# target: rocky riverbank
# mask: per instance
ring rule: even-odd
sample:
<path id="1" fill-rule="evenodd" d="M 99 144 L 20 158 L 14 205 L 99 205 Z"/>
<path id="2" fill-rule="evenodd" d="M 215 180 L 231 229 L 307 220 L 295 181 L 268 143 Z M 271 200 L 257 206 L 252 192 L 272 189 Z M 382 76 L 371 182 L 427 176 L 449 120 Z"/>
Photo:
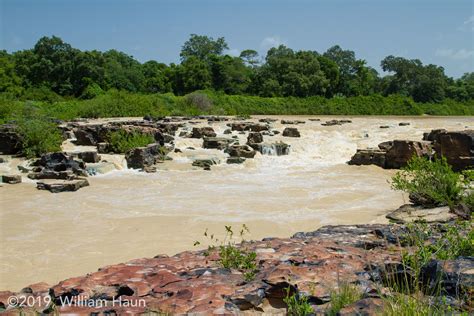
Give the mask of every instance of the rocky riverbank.
<path id="1" fill-rule="evenodd" d="M 0 292 L 0 307 L 11 314 L 19 314 L 20 310 L 8 305 L 8 297 L 14 296 L 25 302 L 35 301 L 34 307 L 24 308 L 20 312 L 58 312 L 62 314 L 83 314 L 110 313 L 114 314 L 155 312 L 165 314 L 262 314 L 284 314 L 286 310 L 284 299 L 290 295 L 305 296 L 315 313 L 328 312 L 334 292 L 344 284 L 351 284 L 360 294 L 360 299 L 341 309 L 339 315 L 353 315 L 360 313 L 367 315 L 380 314 L 387 302 L 383 297 L 393 295 L 384 280 L 405 277 L 401 254 L 405 251 L 413 251 L 407 243 L 407 227 L 395 225 L 356 225 L 352 226 L 326 226 L 312 232 L 298 233 L 290 238 L 267 238 L 260 241 L 243 242 L 239 247 L 256 253 L 255 275 L 249 281 L 239 269 L 223 268 L 217 251 L 187 251 L 171 257 L 160 255 L 153 258 L 136 259 L 125 263 L 103 267 L 96 272 L 62 281 L 54 285 L 42 283 L 27 286 L 20 293 Z M 441 292 L 453 309 L 471 310 L 474 287 L 474 257 L 461 257 L 453 260 L 431 260 L 422 270 L 420 280 L 409 280 L 413 283 L 419 282 L 427 286 L 441 278 Z M 435 233 L 429 242 L 434 242 L 443 236 Z M 51 297 L 53 304 L 45 304 L 50 301 L 44 297 Z"/>

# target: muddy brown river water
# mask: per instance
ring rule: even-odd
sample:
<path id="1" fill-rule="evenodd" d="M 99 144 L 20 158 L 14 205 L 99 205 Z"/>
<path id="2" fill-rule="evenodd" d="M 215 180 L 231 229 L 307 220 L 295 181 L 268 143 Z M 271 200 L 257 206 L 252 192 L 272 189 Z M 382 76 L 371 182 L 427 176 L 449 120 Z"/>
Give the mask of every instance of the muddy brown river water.
<path id="1" fill-rule="evenodd" d="M 241 165 L 227 165 L 222 151 L 201 149 L 202 139 L 176 138 L 176 147 L 184 150 L 182 154 L 170 154 L 175 160 L 160 164 L 158 173 L 150 174 L 126 169 L 122 156 L 104 157 L 122 165 L 121 169 L 89 178 L 90 186 L 76 192 L 55 194 L 37 190 L 34 182 L 24 178 L 24 184 L 0 186 L 0 289 L 18 290 L 28 284 L 43 281 L 53 283 L 62 279 L 91 272 L 102 266 L 141 257 L 150 257 L 161 253 L 172 254 L 193 248 L 194 241 L 201 240 L 206 228 L 213 232 L 222 232 L 225 225 L 239 226 L 245 223 L 252 233 L 248 238 L 257 239 L 270 236 L 286 237 L 300 231 L 313 230 L 323 225 L 336 224 L 386 222 L 384 215 L 404 202 L 405 198 L 401 193 L 391 191 L 388 181 L 394 172 L 373 166 L 350 166 L 346 163 L 358 148 L 375 147 L 379 142 L 396 139 L 421 140 L 423 133 L 435 128 L 458 130 L 474 127 L 474 117 L 345 117 L 353 120 L 352 124 L 326 127 L 303 116 L 285 118 L 306 120 L 306 124 L 294 126 L 300 130 L 302 138 L 268 137 L 264 140 L 282 140 L 291 145 L 291 153 L 287 156 L 258 155 Z M 225 163 L 213 167 L 211 172 L 190 166 L 193 158 L 218 157 Z M 0 165 L 0 172 L 17 173 L 16 166 L 20 161 L 14 159 Z M 224 132 L 226 122 L 210 123 L 219 135 Z M 64 150 L 84 150 L 65 142 Z M 278 122 L 273 127 L 281 131 L 285 127 Z M 402 122 L 410 122 L 409 126 L 397 126 Z M 389 129 L 380 129 L 380 125 L 390 125 Z M 318 116 L 323 121 L 334 118 Z M 197 150 L 185 150 L 193 146 Z M 247 136 L 239 135 L 242 140 Z"/>

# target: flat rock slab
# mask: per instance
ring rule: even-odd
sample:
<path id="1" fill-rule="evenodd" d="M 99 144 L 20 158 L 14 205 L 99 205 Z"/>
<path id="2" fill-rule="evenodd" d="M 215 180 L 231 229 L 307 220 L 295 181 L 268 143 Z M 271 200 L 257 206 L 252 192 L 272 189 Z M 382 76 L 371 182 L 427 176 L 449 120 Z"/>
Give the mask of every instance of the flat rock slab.
<path id="1" fill-rule="evenodd" d="M 88 186 L 89 186 L 89 182 L 85 179 L 76 179 L 74 180 L 64 180 L 46 181 L 38 182 L 37 184 L 37 188 L 41 190 L 48 190 L 53 193 L 57 193 L 71 191 L 76 191 L 83 187 Z"/>
<path id="2" fill-rule="evenodd" d="M 441 222 L 445 223 L 454 220 L 459 217 L 452 213 L 451 214 L 448 206 L 443 207 L 429 208 L 424 208 L 420 206 L 414 206 L 410 204 L 405 204 L 396 210 L 386 215 L 387 218 L 394 221 L 398 223 L 406 223 L 421 222 L 421 221 L 429 223 Z"/>

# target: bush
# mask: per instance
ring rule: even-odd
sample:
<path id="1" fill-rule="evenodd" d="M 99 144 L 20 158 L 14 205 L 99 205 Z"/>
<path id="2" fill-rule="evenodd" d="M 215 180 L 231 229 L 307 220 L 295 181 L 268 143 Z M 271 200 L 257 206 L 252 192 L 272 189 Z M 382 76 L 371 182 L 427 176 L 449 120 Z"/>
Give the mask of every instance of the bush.
<path id="1" fill-rule="evenodd" d="M 116 153 L 125 153 L 132 149 L 139 147 L 143 147 L 155 142 L 155 138 L 151 135 L 138 132 L 128 132 L 124 130 L 120 130 L 118 131 L 109 133 L 108 138 L 111 150 Z"/>
<path id="2" fill-rule="evenodd" d="M 311 305 L 308 301 L 308 296 L 300 295 L 296 292 L 290 295 L 291 290 L 289 286 L 286 290 L 286 297 L 282 299 L 287 306 L 287 314 L 291 316 L 302 316 L 311 315 L 315 313 Z"/>
<path id="3" fill-rule="evenodd" d="M 463 190 L 461 174 L 454 172 L 447 162 L 445 158 L 437 159 L 432 161 L 422 157 L 413 157 L 408 163 L 408 165 L 392 177 L 392 188 L 398 190 L 406 192 L 419 201 L 424 201 L 423 204 L 427 206 L 438 205 L 453 205 L 461 200 L 461 194 Z"/>
<path id="4" fill-rule="evenodd" d="M 331 293 L 330 308 L 327 313 L 328 316 L 337 315 L 340 310 L 345 307 L 355 302 L 356 302 L 362 298 L 362 294 L 360 290 L 356 286 L 345 283 L 343 283 L 338 290 Z"/>
<path id="5" fill-rule="evenodd" d="M 38 118 L 40 119 L 25 119 L 17 121 L 18 127 L 18 131 L 22 138 L 22 151 L 25 156 L 29 158 L 37 157 L 45 153 L 59 151 L 61 148 L 62 136 L 56 125 L 44 119 Z"/>
<path id="6" fill-rule="evenodd" d="M 185 98 L 188 105 L 193 106 L 194 106 L 201 111 L 205 113 L 209 112 L 212 108 L 212 102 L 208 97 L 206 94 L 199 92 L 193 92 L 193 93 L 186 95 Z"/>

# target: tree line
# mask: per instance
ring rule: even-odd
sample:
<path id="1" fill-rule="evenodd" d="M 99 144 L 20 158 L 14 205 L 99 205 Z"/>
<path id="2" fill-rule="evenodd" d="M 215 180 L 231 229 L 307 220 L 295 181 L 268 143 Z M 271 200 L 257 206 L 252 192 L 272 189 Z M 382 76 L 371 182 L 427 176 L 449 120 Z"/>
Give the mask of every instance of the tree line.
<path id="1" fill-rule="evenodd" d="M 223 37 L 215 39 L 207 36 L 192 34 L 181 48 L 180 63 L 165 64 L 152 60 L 141 63 L 131 56 L 117 50 L 101 51 L 80 51 L 56 36 L 40 38 L 33 48 L 11 53 L 0 51 L 0 91 L 21 99 L 48 100 L 65 97 L 91 99 L 111 89 L 140 93 L 172 93 L 183 96 L 194 91 L 208 89 L 232 95 L 240 94 L 267 97 L 299 97 L 322 96 L 329 98 L 337 96 L 343 97 L 364 96 L 376 94 L 386 96 L 394 94 L 412 97 L 415 102 L 440 102 L 448 98 L 458 101 L 474 100 L 474 72 L 466 73 L 460 78 L 456 79 L 446 76 L 443 67 L 431 64 L 425 65 L 418 59 L 407 59 L 402 57 L 388 56 L 381 61 L 381 67 L 388 75 L 383 76 L 366 64 L 365 60 L 356 58 L 354 51 L 343 49 L 337 45 L 322 53 L 304 50 L 296 51 L 283 45 L 269 49 L 265 56 L 260 57 L 254 49 L 243 50 L 238 57 L 225 54 L 228 45 Z"/>

